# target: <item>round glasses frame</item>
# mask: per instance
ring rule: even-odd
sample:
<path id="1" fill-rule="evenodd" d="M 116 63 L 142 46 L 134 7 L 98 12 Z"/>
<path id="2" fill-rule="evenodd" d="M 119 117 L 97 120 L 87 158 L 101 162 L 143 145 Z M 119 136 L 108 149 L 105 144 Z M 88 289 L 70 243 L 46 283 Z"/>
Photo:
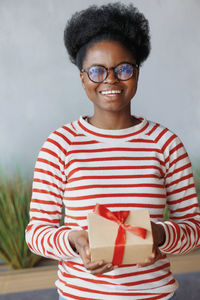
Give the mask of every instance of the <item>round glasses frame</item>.
<path id="1" fill-rule="evenodd" d="M 106 68 L 105 66 L 97 64 L 98 65 L 93 65 L 86 69 L 82 69 L 81 72 L 82 73 L 86 72 L 88 76 L 88 77 L 92 82 L 96 83 L 100 83 L 104 81 L 108 76 L 110 70 L 113 70 L 115 77 L 120 81 L 126 81 L 133 77 L 135 75 L 134 70 L 135 69 L 139 69 L 139 65 L 137 64 L 135 64 L 127 62 L 120 62 L 120 63 L 115 66 L 116 67 Z M 89 74 L 89 70 L 93 67 L 100 67 L 104 68 L 105 72 L 106 70 L 106 75 L 104 79 L 100 81 L 96 81 L 92 79 L 91 78 Z M 122 64 L 126 64 L 132 67 L 133 68 L 131 76 L 125 79 L 122 79 L 118 77 L 118 72 L 117 74 L 116 70 L 120 65 L 124 65 Z"/>

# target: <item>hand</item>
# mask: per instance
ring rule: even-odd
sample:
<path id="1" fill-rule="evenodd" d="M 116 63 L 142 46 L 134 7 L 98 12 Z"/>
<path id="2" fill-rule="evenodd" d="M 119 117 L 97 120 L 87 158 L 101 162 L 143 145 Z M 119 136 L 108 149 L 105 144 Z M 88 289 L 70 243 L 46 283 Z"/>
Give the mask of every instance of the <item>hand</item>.
<path id="1" fill-rule="evenodd" d="M 150 257 L 146 258 L 144 263 L 139 263 L 135 266 L 139 268 L 142 267 L 146 267 L 152 264 L 153 264 L 162 257 L 162 254 L 158 248 L 153 248 L 152 255 Z"/>
<path id="2" fill-rule="evenodd" d="M 69 236 L 68 234 L 68 239 L 71 246 L 74 250 L 75 252 L 79 253 L 80 256 L 86 269 L 90 271 L 94 275 L 102 274 L 111 271 L 116 268 L 110 263 L 106 263 L 102 260 L 93 262 L 91 262 L 91 258 L 89 245 L 88 236 L 88 232 L 83 230 L 79 231 L 70 231 Z"/>
<path id="3" fill-rule="evenodd" d="M 164 244 L 165 240 L 165 233 L 164 229 L 162 225 L 151 222 L 152 231 L 153 239 L 154 244 L 153 247 L 152 255 L 146 259 L 144 263 L 141 263 L 137 264 L 137 267 L 145 267 L 150 265 L 154 263 L 163 256 L 162 255 L 161 251 L 157 248 Z"/>

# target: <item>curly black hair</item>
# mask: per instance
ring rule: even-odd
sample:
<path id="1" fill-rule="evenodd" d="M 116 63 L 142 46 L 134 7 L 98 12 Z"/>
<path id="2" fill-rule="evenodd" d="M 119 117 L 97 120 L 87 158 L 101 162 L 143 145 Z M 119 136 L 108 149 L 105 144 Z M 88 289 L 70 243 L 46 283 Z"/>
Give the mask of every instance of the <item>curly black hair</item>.
<path id="1" fill-rule="evenodd" d="M 136 63 L 140 65 L 149 55 L 151 46 L 150 41 L 149 25 L 148 21 L 143 14 L 138 11 L 138 9 L 131 4 L 125 5 L 119 2 L 99 6 L 93 5 L 86 9 L 75 13 L 68 22 L 64 31 L 64 42 L 70 58 L 71 62 L 75 64 L 81 71 L 82 67 L 82 64 L 88 49 L 95 43 L 104 40 L 114 40 L 119 42 L 127 48 L 133 55 L 136 61 Z"/>

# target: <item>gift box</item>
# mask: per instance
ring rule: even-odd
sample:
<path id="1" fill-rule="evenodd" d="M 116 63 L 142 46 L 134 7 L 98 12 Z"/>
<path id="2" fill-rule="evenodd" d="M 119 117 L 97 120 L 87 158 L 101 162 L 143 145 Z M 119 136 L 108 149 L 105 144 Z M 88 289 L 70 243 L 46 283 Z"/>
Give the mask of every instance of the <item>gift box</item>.
<path id="1" fill-rule="evenodd" d="M 91 251 L 91 261 L 103 260 L 109 263 L 111 262 L 116 265 L 127 264 L 135 264 L 144 262 L 146 258 L 152 254 L 153 242 L 149 213 L 147 209 L 135 210 L 128 212 L 120 212 L 114 213 L 107 209 L 105 206 L 97 204 L 94 213 L 88 213 L 88 225 L 89 243 Z M 120 214 L 120 213 L 126 214 L 124 221 Z"/>

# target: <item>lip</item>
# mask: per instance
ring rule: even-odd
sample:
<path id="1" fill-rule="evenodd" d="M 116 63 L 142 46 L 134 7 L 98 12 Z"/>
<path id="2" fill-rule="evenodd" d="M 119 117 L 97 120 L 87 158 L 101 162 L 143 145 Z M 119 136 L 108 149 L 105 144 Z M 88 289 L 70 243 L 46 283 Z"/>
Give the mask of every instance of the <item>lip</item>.
<path id="1" fill-rule="evenodd" d="M 106 91 L 119 91 L 117 90 L 123 91 L 123 86 L 122 86 L 119 84 L 116 85 L 112 84 L 114 85 L 108 84 L 101 84 L 101 86 L 99 86 L 98 90 L 99 92 Z"/>
<path id="2" fill-rule="evenodd" d="M 100 95 L 102 99 L 103 100 L 107 102 L 111 102 L 115 101 L 114 102 L 119 100 L 119 98 L 120 100 L 123 93 L 123 90 L 121 93 L 117 93 L 111 94 L 113 93 L 107 94 L 101 94 L 100 92 Z"/>

